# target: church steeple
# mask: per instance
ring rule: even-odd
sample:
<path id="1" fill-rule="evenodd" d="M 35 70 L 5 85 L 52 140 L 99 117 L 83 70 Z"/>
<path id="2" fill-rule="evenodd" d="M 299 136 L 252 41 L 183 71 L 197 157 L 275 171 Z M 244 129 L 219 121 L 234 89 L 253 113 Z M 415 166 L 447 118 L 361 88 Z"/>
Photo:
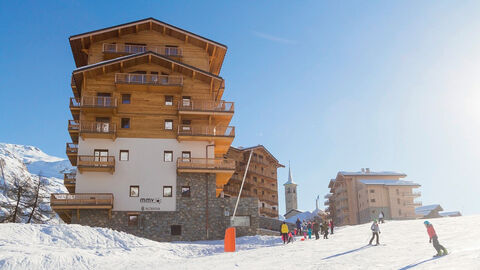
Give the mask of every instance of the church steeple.
<path id="1" fill-rule="evenodd" d="M 293 180 L 292 174 L 291 172 L 290 161 L 289 164 L 289 173 L 287 182 L 284 184 L 285 192 L 286 213 L 294 209 L 297 210 L 297 185 Z"/>
<path id="2" fill-rule="evenodd" d="M 296 184 L 293 180 L 291 171 L 290 162 L 289 164 L 289 172 L 288 179 L 286 183 L 283 185 L 292 184 Z"/>

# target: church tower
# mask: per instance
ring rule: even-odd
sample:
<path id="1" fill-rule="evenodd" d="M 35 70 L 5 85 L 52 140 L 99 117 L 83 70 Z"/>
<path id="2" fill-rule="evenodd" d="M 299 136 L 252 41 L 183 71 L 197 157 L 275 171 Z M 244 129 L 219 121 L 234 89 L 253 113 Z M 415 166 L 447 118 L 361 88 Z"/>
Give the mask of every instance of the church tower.
<path id="1" fill-rule="evenodd" d="M 293 181 L 290 166 L 289 164 L 289 172 L 288 181 L 284 184 L 285 190 L 286 214 L 287 213 L 292 210 L 297 210 L 297 184 Z"/>

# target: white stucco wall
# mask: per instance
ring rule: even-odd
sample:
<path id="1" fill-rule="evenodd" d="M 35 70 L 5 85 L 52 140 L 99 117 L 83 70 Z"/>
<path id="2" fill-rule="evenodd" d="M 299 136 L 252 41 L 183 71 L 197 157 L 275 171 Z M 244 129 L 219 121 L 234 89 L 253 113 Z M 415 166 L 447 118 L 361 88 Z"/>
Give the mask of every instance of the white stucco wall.
<path id="1" fill-rule="evenodd" d="M 205 158 L 207 142 L 179 142 L 175 139 L 118 138 L 114 141 L 107 139 L 79 139 L 79 155 L 93 155 L 95 149 L 109 149 L 109 156 L 115 156 L 115 172 L 112 174 L 108 172 L 89 172 L 77 173 L 76 184 L 76 193 L 114 193 L 114 211 L 141 211 L 142 207 L 155 207 L 144 210 L 176 211 L 176 161 L 183 151 L 190 151 L 192 158 Z M 140 192 L 139 197 L 129 197 L 130 185 L 138 185 Z M 129 161 L 119 161 L 119 150 L 129 150 Z M 163 186 L 173 186 L 173 197 L 163 197 Z M 159 198 L 161 203 L 140 203 L 140 198 Z M 164 151 L 173 151 L 173 162 L 164 162 Z M 213 147 L 208 147 L 209 158 L 214 158 Z"/>

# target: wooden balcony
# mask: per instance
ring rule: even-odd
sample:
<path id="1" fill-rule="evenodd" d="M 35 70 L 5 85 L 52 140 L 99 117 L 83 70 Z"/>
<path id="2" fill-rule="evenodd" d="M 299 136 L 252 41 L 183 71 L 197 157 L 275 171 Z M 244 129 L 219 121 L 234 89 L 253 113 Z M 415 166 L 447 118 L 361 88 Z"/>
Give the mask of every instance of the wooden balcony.
<path id="1" fill-rule="evenodd" d="M 104 172 L 109 172 L 113 174 L 115 170 L 115 157 L 113 156 L 96 156 L 80 155 L 78 156 L 77 167 L 78 171 L 81 173 L 85 171 Z"/>
<path id="2" fill-rule="evenodd" d="M 402 196 L 412 198 L 420 197 L 421 196 L 421 192 L 410 192 L 412 193 L 406 192 L 404 192 L 403 191 Z"/>
<path id="3" fill-rule="evenodd" d="M 69 120 L 68 123 L 68 131 L 72 140 L 74 143 L 78 143 L 79 133 L 80 128 L 80 124 L 79 121 L 75 120 Z"/>
<path id="4" fill-rule="evenodd" d="M 81 108 L 82 111 L 87 112 L 115 112 L 117 108 L 118 104 L 117 102 L 117 98 L 112 97 L 90 96 L 82 96 L 77 104 L 79 108 Z"/>
<path id="5" fill-rule="evenodd" d="M 229 186 L 224 186 L 223 190 L 225 194 L 233 197 L 237 197 L 239 193 L 240 187 L 233 186 L 227 185 Z M 245 185 L 241 195 L 243 197 L 253 197 L 253 193 L 250 191 L 245 189 Z"/>
<path id="6" fill-rule="evenodd" d="M 67 156 L 69 159 L 72 165 L 72 166 L 76 166 L 77 162 L 78 149 L 78 145 L 73 143 L 66 143 L 66 152 Z"/>
<path id="7" fill-rule="evenodd" d="M 179 114 L 184 115 L 211 115 L 218 116 L 224 118 L 229 122 L 234 113 L 234 103 L 232 102 L 221 101 L 205 100 L 185 100 L 179 102 L 178 106 Z"/>
<path id="8" fill-rule="evenodd" d="M 63 220 L 68 223 L 71 221 L 71 216 L 72 210 L 77 210 L 77 218 L 80 219 L 80 214 L 79 210 L 83 209 L 100 210 L 108 210 L 109 218 L 111 218 L 111 211 L 113 207 L 114 199 L 113 194 L 109 193 L 86 193 L 64 194 L 60 194 L 51 194 L 50 201 L 51 208 L 56 212 L 57 212 L 62 219 Z"/>
<path id="9" fill-rule="evenodd" d="M 183 85 L 183 76 L 169 75 L 146 74 L 124 73 L 115 73 L 115 82 L 117 89 L 122 90 L 162 90 L 162 92 L 169 91 L 178 92 L 182 89 Z"/>
<path id="10" fill-rule="evenodd" d="M 67 189 L 69 193 L 75 193 L 76 177 L 76 173 L 64 173 L 64 185 Z"/>
<path id="11" fill-rule="evenodd" d="M 177 138 L 178 141 L 203 141 L 214 142 L 215 146 L 215 156 L 217 157 L 222 156 L 226 154 L 235 136 L 235 127 L 231 126 L 211 126 L 189 125 L 178 125 Z"/>
<path id="12" fill-rule="evenodd" d="M 418 207 L 422 206 L 422 202 L 420 201 L 415 201 L 411 202 L 406 202 L 406 205 L 417 207 Z"/>
<path id="13" fill-rule="evenodd" d="M 232 160 L 220 158 L 191 158 L 187 159 L 179 158 L 177 160 L 177 172 L 200 173 L 207 173 L 222 172 L 233 173 L 235 169 L 235 162 Z"/>
<path id="14" fill-rule="evenodd" d="M 79 134 L 82 139 L 85 138 L 100 138 L 116 140 L 116 124 L 112 123 L 104 122 L 99 122 L 81 121 L 80 123 Z"/>
<path id="15" fill-rule="evenodd" d="M 269 208 L 262 207 L 260 208 L 259 209 L 260 214 L 262 214 L 272 217 L 278 217 L 278 210 L 269 209 Z"/>
<path id="16" fill-rule="evenodd" d="M 172 58 L 176 60 L 180 60 L 183 56 L 183 52 L 182 48 L 177 47 L 157 46 L 151 46 L 137 45 L 110 43 L 104 43 L 102 52 L 104 53 L 104 59 L 107 60 L 117 58 L 117 57 L 126 55 L 146 52 L 151 51 L 164 56 Z"/>
<path id="17" fill-rule="evenodd" d="M 69 105 L 70 109 L 73 119 L 78 121 L 80 116 L 80 103 L 78 98 L 73 97 L 71 98 L 70 99 L 70 103 Z"/>
<path id="18" fill-rule="evenodd" d="M 265 194 L 263 195 L 259 194 L 258 197 L 260 201 L 266 202 L 271 205 L 278 205 L 278 197 L 272 198 L 272 194 Z"/>

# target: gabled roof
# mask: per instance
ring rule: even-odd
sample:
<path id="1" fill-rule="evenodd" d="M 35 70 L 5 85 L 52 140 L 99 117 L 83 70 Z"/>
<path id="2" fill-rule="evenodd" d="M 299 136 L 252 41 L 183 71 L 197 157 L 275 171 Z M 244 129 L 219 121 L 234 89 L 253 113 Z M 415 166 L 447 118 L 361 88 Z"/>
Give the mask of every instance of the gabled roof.
<path id="1" fill-rule="evenodd" d="M 351 172 L 342 171 L 338 172 L 339 175 L 348 176 L 366 176 L 370 175 L 375 176 L 395 176 L 406 177 L 407 175 L 403 173 L 401 173 L 388 171 L 372 172 L 374 171 L 366 172 L 367 171 L 363 172 L 362 171 L 356 172 Z"/>
<path id="2" fill-rule="evenodd" d="M 231 148 L 232 148 L 239 151 L 247 151 L 259 148 L 262 149 L 272 158 L 278 163 L 279 167 L 285 167 L 284 165 L 279 163 L 278 159 L 275 158 L 267 148 L 262 145 L 258 144 L 260 145 L 248 147 L 235 147 L 231 146 Z"/>
<path id="3" fill-rule="evenodd" d="M 78 92 L 81 94 L 81 89 L 83 77 L 82 73 L 87 72 L 93 72 L 98 71 L 97 74 L 103 74 L 105 71 L 110 72 L 121 69 L 125 66 L 129 67 L 137 65 L 142 62 L 148 62 L 155 63 L 170 69 L 173 71 L 202 80 L 208 83 L 211 83 L 213 88 L 218 89 L 217 97 L 220 98 L 223 93 L 224 82 L 223 78 L 214 74 L 164 56 L 160 54 L 150 51 L 134 54 L 133 54 L 112 59 L 81 67 L 76 69 L 72 72 L 73 80 Z"/>
<path id="4" fill-rule="evenodd" d="M 415 208 L 415 213 L 418 215 L 426 216 L 430 214 L 433 211 L 443 211 L 443 208 L 438 204 L 434 204 L 432 205 L 427 205 Z"/>
<path id="5" fill-rule="evenodd" d="M 376 185 L 395 186 L 417 186 L 417 187 L 421 186 L 420 184 L 412 182 L 413 181 L 395 180 L 391 180 L 385 179 L 387 180 L 377 179 L 359 179 L 358 181 L 366 185 Z"/>
<path id="6" fill-rule="evenodd" d="M 88 49 L 91 45 L 93 43 L 124 35 L 136 33 L 141 31 L 152 30 L 168 35 L 201 48 L 205 49 L 214 62 L 209 71 L 214 73 L 219 74 L 227 49 L 227 46 L 183 29 L 174 26 L 151 17 L 143 19 L 110 27 L 109 27 L 74 35 L 69 37 L 70 44 L 77 68 L 88 64 L 88 57 L 83 51 L 84 49 Z"/>

